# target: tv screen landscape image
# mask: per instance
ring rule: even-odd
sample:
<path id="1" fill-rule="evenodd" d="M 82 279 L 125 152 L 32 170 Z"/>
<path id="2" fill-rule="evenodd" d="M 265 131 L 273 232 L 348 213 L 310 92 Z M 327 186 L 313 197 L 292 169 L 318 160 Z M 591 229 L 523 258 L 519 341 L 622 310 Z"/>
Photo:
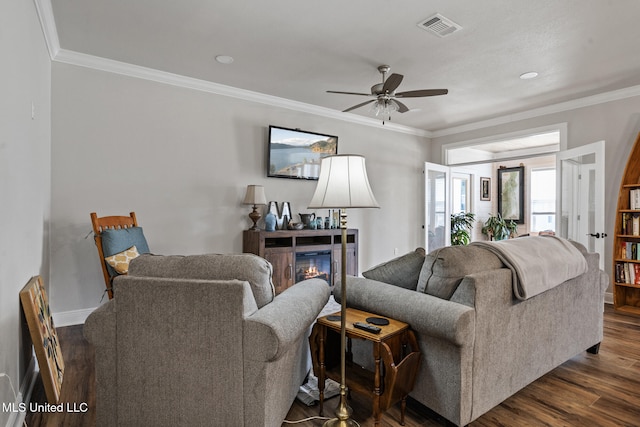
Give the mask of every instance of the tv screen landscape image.
<path id="1" fill-rule="evenodd" d="M 268 157 L 268 177 L 274 177 L 318 180 L 321 160 L 324 157 L 337 154 L 338 137 L 336 136 L 274 126 L 269 126 Z"/>

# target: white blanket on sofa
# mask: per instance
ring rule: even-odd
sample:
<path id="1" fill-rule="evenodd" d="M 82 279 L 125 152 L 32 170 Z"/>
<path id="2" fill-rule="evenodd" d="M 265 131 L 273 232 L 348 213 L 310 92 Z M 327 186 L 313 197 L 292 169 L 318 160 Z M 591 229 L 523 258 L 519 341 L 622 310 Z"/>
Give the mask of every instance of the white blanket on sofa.
<path id="1" fill-rule="evenodd" d="M 554 236 L 536 236 L 496 241 L 473 242 L 472 244 L 486 248 L 496 254 L 508 268 L 512 270 L 514 295 L 520 300 L 524 300 L 539 294 L 586 272 L 588 268 L 586 260 L 580 251 L 568 240 Z"/>

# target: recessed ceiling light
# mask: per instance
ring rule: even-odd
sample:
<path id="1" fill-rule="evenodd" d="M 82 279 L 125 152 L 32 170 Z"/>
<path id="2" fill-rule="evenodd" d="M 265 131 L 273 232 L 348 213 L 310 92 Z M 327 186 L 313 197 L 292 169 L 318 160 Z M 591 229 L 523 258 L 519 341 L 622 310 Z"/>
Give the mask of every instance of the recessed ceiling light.
<path id="1" fill-rule="evenodd" d="M 226 55 L 217 55 L 215 58 L 217 62 L 221 63 L 222 64 L 231 64 L 234 60 L 234 58 L 230 56 Z"/>
<path id="2" fill-rule="evenodd" d="M 520 79 L 524 80 L 536 78 L 538 75 L 538 73 L 533 71 L 529 72 L 527 72 L 520 75 Z"/>

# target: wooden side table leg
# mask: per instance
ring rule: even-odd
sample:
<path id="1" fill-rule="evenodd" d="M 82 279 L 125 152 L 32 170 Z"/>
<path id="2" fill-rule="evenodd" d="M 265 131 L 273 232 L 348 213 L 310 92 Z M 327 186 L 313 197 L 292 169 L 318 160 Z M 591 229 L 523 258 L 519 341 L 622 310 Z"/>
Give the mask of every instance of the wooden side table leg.
<path id="1" fill-rule="evenodd" d="M 325 385 L 325 349 L 326 331 L 326 327 L 320 325 L 319 334 L 319 347 L 318 351 L 319 367 L 318 379 L 319 399 L 319 415 L 323 416 L 324 391 Z"/>
<path id="2" fill-rule="evenodd" d="M 408 346 L 408 334 L 406 330 L 402 335 L 401 340 L 402 340 L 402 344 L 401 361 L 407 356 L 408 352 L 407 348 Z M 403 427 L 405 424 L 406 399 L 407 395 L 404 395 L 401 400 L 401 414 L 400 423 Z"/>
<path id="3" fill-rule="evenodd" d="M 381 362 L 380 349 L 380 345 L 377 341 L 373 344 L 374 358 L 375 367 L 374 378 L 374 389 L 373 404 L 374 426 L 379 426 L 381 415 L 380 405 L 381 387 L 381 371 L 380 366 Z"/>

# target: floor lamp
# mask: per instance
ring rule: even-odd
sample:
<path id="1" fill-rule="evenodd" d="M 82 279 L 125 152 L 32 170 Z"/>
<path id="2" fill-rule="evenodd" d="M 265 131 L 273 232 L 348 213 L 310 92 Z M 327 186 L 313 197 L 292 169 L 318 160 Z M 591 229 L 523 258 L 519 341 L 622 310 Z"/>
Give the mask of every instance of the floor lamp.
<path id="1" fill-rule="evenodd" d="M 337 155 L 326 157 L 322 159 L 318 183 L 312 199 L 309 205 L 310 210 L 323 208 L 340 209 L 341 247 L 341 330 L 340 334 L 341 344 L 341 375 L 340 402 L 336 410 L 336 417 L 325 422 L 323 427 L 337 427 L 358 426 L 357 422 L 351 419 L 351 410 L 348 406 L 346 400 L 347 391 L 346 383 L 346 277 L 347 251 L 346 247 L 347 233 L 347 208 L 378 208 L 379 206 L 371 190 L 367 176 L 364 157 L 357 155 Z"/>

